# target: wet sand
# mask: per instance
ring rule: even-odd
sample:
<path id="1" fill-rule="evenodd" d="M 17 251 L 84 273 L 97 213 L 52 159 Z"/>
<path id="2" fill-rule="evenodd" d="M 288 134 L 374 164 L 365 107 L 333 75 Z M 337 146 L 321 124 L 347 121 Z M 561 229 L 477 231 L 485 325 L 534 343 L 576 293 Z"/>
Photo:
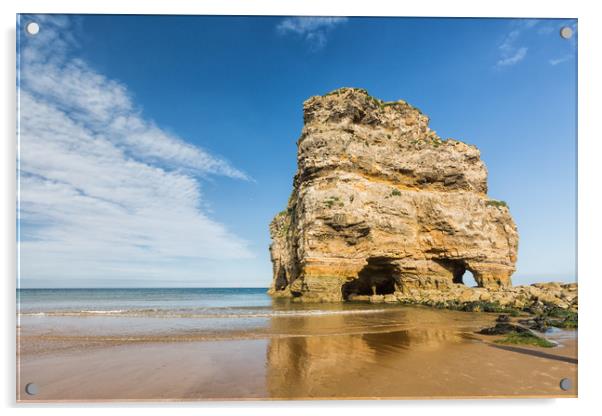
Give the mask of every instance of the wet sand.
<path id="1" fill-rule="evenodd" d="M 95 327 L 117 325 L 118 319 L 102 317 L 85 318 L 85 330 L 75 332 L 43 331 L 48 322 L 22 320 L 20 331 L 18 386 L 18 400 L 25 401 L 162 400 L 286 399 L 366 399 L 486 397 L 575 397 L 577 393 L 577 350 L 576 331 L 560 331 L 548 337 L 561 343 L 558 347 L 544 348 L 496 344 L 493 337 L 476 335 L 475 331 L 492 323 L 497 315 L 436 310 L 418 307 L 395 307 L 373 313 L 362 313 L 316 316 L 273 317 L 255 328 L 211 332 L 187 329 L 179 331 L 127 334 L 123 330 L 95 332 Z M 35 382 L 40 392 L 34 396 L 24 394 L 24 385 Z M 566 377 L 573 381 L 573 388 L 565 392 L 559 388 L 559 380 Z"/>

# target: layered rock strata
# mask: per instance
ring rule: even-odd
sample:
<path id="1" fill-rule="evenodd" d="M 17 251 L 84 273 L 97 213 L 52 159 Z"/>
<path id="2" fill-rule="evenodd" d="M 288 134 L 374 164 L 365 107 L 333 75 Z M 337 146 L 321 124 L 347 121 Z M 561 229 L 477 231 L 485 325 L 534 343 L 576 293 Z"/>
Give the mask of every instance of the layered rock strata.
<path id="1" fill-rule="evenodd" d="M 471 272 L 478 286 L 489 292 L 509 288 L 517 257 L 518 232 L 505 202 L 490 199 L 487 195 L 487 170 L 476 147 L 453 139 L 442 140 L 428 125 L 430 119 L 418 109 L 403 101 L 386 102 L 373 98 L 363 89 L 343 88 L 326 95 L 312 97 L 304 103 L 304 126 L 298 142 L 298 166 L 287 208 L 275 217 L 270 225 L 272 241 L 270 248 L 274 276 L 270 294 L 302 301 L 340 301 L 376 297 L 401 300 L 411 298 L 421 291 L 453 292 L 462 287 L 464 273 Z"/>

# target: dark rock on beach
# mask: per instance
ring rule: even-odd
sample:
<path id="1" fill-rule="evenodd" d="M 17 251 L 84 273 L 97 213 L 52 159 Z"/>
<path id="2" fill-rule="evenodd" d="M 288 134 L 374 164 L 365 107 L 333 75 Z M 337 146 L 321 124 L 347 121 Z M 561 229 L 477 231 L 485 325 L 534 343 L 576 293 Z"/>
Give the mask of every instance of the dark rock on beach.
<path id="1" fill-rule="evenodd" d="M 478 333 L 485 335 L 503 335 L 511 333 L 532 333 L 529 329 L 516 324 L 506 323 L 498 323 L 493 327 L 481 329 Z"/>

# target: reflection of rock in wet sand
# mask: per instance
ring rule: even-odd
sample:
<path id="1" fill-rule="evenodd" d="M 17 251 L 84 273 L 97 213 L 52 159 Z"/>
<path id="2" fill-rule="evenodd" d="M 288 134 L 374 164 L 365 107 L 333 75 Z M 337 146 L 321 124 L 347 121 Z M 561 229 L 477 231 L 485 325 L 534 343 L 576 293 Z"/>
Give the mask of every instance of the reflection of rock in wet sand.
<path id="1" fill-rule="evenodd" d="M 349 378 L 355 379 L 369 374 L 380 367 L 389 367 L 403 361 L 403 355 L 421 350 L 434 350 L 442 347 L 448 342 L 457 342 L 460 337 L 447 331 L 435 331 L 406 330 L 388 333 L 377 333 L 360 335 L 314 336 L 302 336 L 272 339 L 269 344 L 267 354 L 268 374 L 268 388 L 273 397 L 298 397 L 313 396 L 314 390 L 317 395 L 330 395 L 324 389 L 330 386 L 347 385 Z M 356 394 L 364 394 L 361 387 Z"/>
<path id="2" fill-rule="evenodd" d="M 415 329 L 398 329 L 385 326 L 384 321 L 391 321 L 391 314 L 384 314 L 380 316 L 335 316 L 326 318 L 306 317 L 287 320 L 275 319 L 271 329 L 278 333 L 287 325 L 289 336 L 277 337 L 270 340 L 267 353 L 267 384 L 270 394 L 274 397 L 299 397 L 340 396 L 340 389 L 352 395 L 366 396 L 367 390 L 364 381 L 378 376 L 378 369 L 404 366 L 405 356 L 421 351 L 434 351 L 464 341 L 459 333 L 454 330 L 437 328 Z M 407 324 L 406 319 L 399 319 L 397 326 L 402 327 Z M 340 328 L 346 328 L 350 333 L 341 333 Z M 328 333 L 330 328 L 339 330 Z"/>
<path id="3" fill-rule="evenodd" d="M 387 354 L 389 346 L 393 346 L 396 352 L 399 349 L 424 350 L 435 350 L 444 346 L 450 343 L 462 342 L 462 337 L 458 333 L 447 330 L 430 328 L 432 329 L 418 329 L 397 331 L 386 333 L 371 333 L 361 336 L 367 345 L 374 350 L 375 354 L 379 354 L 383 355 Z"/>

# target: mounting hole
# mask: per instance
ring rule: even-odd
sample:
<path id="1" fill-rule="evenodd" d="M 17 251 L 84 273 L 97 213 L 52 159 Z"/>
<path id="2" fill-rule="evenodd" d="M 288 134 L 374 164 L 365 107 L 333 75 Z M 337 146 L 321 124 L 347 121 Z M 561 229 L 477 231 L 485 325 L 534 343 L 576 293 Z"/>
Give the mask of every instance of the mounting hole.
<path id="1" fill-rule="evenodd" d="M 565 26 L 561 28 L 560 32 L 560 36 L 564 39 L 569 39 L 572 37 L 573 33 L 573 32 L 572 28 Z"/>
<path id="2" fill-rule="evenodd" d="M 33 22 L 28 22 L 25 27 L 26 33 L 32 36 L 38 35 L 40 28 L 38 23 L 31 21 Z"/>
<path id="3" fill-rule="evenodd" d="M 28 383 L 25 387 L 25 392 L 29 395 L 36 395 L 38 392 L 38 388 L 36 384 L 32 383 Z"/>
<path id="4" fill-rule="evenodd" d="M 563 378 L 562 380 L 561 378 L 560 385 L 559 383 L 561 389 L 565 391 L 571 389 L 572 385 L 572 383 L 570 379 L 568 378 Z"/>

